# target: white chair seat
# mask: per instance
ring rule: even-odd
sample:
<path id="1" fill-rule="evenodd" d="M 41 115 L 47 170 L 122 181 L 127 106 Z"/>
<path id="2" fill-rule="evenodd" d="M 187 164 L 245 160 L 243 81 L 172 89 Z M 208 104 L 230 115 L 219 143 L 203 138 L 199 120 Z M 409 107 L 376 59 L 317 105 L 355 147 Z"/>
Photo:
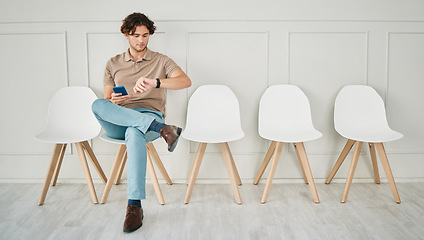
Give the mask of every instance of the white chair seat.
<path id="1" fill-rule="evenodd" d="M 375 143 L 380 142 L 388 142 L 392 141 L 397 140 L 403 137 L 403 134 L 400 133 L 390 129 L 373 128 L 369 128 L 353 129 L 354 128 L 347 130 L 338 133 L 345 138 L 351 139 L 356 141 L 367 142 Z"/>
<path id="2" fill-rule="evenodd" d="M 85 141 L 92 139 L 93 137 L 97 135 L 99 131 L 94 128 L 90 128 L 92 129 L 87 129 L 83 131 L 79 128 L 76 132 L 76 129 L 49 129 L 43 132 L 36 135 L 35 138 L 36 139 L 43 142 L 58 143 L 66 144 Z M 80 131 L 83 132 L 83 133 L 78 132 Z"/>
<path id="3" fill-rule="evenodd" d="M 205 124 L 202 128 L 190 128 L 183 130 L 182 137 L 188 140 L 197 142 L 216 143 L 230 142 L 233 141 L 238 140 L 244 137 L 244 133 L 240 127 L 236 128 L 229 126 L 228 127 L 222 126 L 217 127 L 215 126 L 209 126 Z"/>
<path id="4" fill-rule="evenodd" d="M 100 138 L 105 141 L 117 144 L 125 144 L 125 140 L 123 139 L 117 139 L 109 137 L 106 133 L 105 133 L 101 135 Z"/>
<path id="5" fill-rule="evenodd" d="M 266 139 L 274 141 L 291 143 L 311 141 L 319 138 L 322 137 L 322 133 L 313 128 L 311 129 L 302 129 L 284 128 L 287 126 L 280 125 L 279 126 L 275 126 L 274 128 L 264 129 L 261 132 L 260 136 Z M 277 122 L 275 123 L 278 125 Z"/>

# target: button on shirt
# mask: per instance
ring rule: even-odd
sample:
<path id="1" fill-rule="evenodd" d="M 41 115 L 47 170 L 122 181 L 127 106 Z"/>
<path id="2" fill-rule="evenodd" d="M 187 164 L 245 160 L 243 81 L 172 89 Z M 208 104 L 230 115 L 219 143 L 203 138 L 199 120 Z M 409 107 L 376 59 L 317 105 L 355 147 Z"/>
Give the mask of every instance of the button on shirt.
<path id="1" fill-rule="evenodd" d="M 136 61 L 132 59 L 128 49 L 127 51 L 112 58 L 107 62 L 104 77 L 104 85 L 120 86 L 124 86 L 131 98 L 122 103 L 121 106 L 129 108 L 145 108 L 157 111 L 161 111 L 165 117 L 165 111 L 166 97 L 164 89 L 156 88 L 144 93 L 134 93 L 133 88 L 140 77 L 143 77 L 151 79 L 158 78 L 162 79 L 166 78 L 170 78 L 172 74 L 175 70 L 180 68 L 174 61 L 165 55 L 147 49 L 147 50 L 144 56 L 141 60 Z"/>

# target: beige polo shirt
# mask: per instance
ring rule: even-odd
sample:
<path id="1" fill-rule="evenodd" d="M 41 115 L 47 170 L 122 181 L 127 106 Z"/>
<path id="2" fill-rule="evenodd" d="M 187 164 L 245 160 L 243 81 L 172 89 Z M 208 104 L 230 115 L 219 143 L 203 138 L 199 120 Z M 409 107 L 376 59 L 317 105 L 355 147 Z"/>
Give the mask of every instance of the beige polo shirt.
<path id="1" fill-rule="evenodd" d="M 107 62 L 104 77 L 104 85 L 120 86 L 124 86 L 131 98 L 122 103 L 121 106 L 129 108 L 145 108 L 157 111 L 161 111 L 165 117 L 165 111 L 166 97 L 164 89 L 161 88 L 157 89 L 156 88 L 144 93 L 134 93 L 133 88 L 140 77 L 150 78 L 151 79 L 158 78 L 162 79 L 166 78 L 170 78 L 173 71 L 180 68 L 172 59 L 162 54 L 147 49 L 145 56 L 140 60 L 136 61 L 132 59 L 129 50 L 112 58 Z"/>

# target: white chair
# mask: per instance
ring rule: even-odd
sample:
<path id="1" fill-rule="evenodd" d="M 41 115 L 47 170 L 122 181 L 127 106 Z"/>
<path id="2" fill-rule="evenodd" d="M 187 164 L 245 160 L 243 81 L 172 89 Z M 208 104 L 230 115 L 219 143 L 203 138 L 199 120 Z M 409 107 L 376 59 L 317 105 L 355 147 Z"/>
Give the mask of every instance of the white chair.
<path id="1" fill-rule="evenodd" d="M 254 181 L 254 184 L 258 184 L 272 157 L 273 157 L 267 180 L 261 202 L 266 203 L 275 173 L 283 145 L 283 143 L 293 143 L 297 156 L 305 181 L 309 186 L 313 196 L 314 202 L 319 203 L 319 199 L 310 168 L 303 142 L 314 140 L 319 138 L 323 135 L 314 128 L 311 116 L 310 104 L 307 97 L 300 88 L 294 85 L 275 85 L 268 88 L 263 95 L 260 102 L 259 111 L 259 133 L 261 137 L 272 141 L 266 155 Z"/>
<path id="2" fill-rule="evenodd" d="M 120 182 L 120 180 L 126 163 L 127 155 L 125 140 L 111 138 L 105 134 L 101 134 L 101 139 L 111 143 L 120 144 L 119 148 L 114 161 L 113 166 L 108 179 L 101 201 L 102 204 L 106 203 L 107 198 L 111 189 L 113 181 L 117 186 Z M 160 187 L 153 165 L 151 159 L 151 155 L 154 160 L 161 173 L 165 180 L 169 185 L 172 185 L 172 182 L 152 142 L 146 143 L 147 155 L 147 171 L 148 171 L 154 187 L 157 196 L 158 202 L 162 205 L 166 204 L 165 203 Z"/>
<path id="3" fill-rule="evenodd" d="M 189 203 L 194 186 L 205 150 L 208 143 L 219 143 L 221 151 L 223 155 L 228 174 L 230 179 L 235 197 L 238 204 L 242 203 L 237 184 L 241 186 L 241 181 L 227 142 L 238 140 L 245 136 L 241 127 L 239 105 L 237 98 L 229 87 L 222 85 L 205 85 L 198 88 L 193 94 L 188 102 L 187 119 L 186 126 L 181 136 L 189 141 L 200 142 L 187 183 L 188 187 L 184 201 L 185 205 Z"/>
<path id="4" fill-rule="evenodd" d="M 49 105 L 47 123 L 46 129 L 42 132 L 35 136 L 36 139 L 45 142 L 55 143 L 55 146 L 39 202 L 39 206 L 44 203 L 50 183 L 55 187 L 67 144 L 75 143 L 76 147 L 90 192 L 93 203 L 98 203 L 97 197 L 95 191 L 85 154 L 87 154 L 104 183 L 108 181 L 107 180 L 87 140 L 95 138 L 99 134 L 101 127 L 91 111 L 91 105 L 97 98 L 93 91 L 87 87 L 66 87 L 59 90 L 52 98 Z"/>
<path id="5" fill-rule="evenodd" d="M 326 181 L 328 185 L 333 178 L 353 146 L 356 142 L 356 145 L 341 201 L 342 203 L 346 202 L 348 194 L 352 181 L 363 142 L 368 142 L 368 146 L 370 150 L 372 163 L 374 171 L 375 182 L 380 183 L 375 151 L 376 148 L 379 156 L 395 200 L 395 202 L 400 203 L 400 199 L 384 148 L 383 143 L 403 138 L 402 134 L 392 130 L 389 126 L 386 117 L 384 102 L 375 90 L 369 86 L 357 85 L 350 85 L 342 88 L 335 101 L 334 116 L 334 122 L 336 131 L 342 136 L 348 139 L 345 146 Z"/>

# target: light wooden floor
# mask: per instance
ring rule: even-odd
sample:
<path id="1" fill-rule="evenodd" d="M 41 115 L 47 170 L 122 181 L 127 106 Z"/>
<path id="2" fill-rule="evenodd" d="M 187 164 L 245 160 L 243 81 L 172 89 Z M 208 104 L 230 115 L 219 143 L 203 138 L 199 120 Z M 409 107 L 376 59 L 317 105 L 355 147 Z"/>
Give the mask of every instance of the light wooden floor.
<path id="1" fill-rule="evenodd" d="M 162 206 L 158 204 L 151 184 L 147 184 L 148 199 L 143 201 L 145 215 L 143 227 L 135 232 L 128 234 L 122 232 L 126 203 L 126 185 L 113 186 L 107 204 L 92 204 L 87 186 L 83 184 L 59 184 L 55 187 L 50 188 L 44 206 L 36 206 L 43 184 L 0 184 L 0 239 L 28 239 L 33 240 L 44 239 L 156 239 L 160 240 L 175 239 L 217 239 L 221 240 L 226 239 L 327 239 L 424 239 L 424 183 L 397 183 L 402 203 L 395 204 L 387 182 L 379 185 L 368 183 L 353 183 L 347 202 L 343 204 L 339 202 L 345 185 L 341 183 L 323 184 L 316 184 L 321 203 L 314 204 L 308 187 L 304 184 L 273 184 L 267 204 L 260 204 L 264 184 L 254 185 L 246 182 L 240 189 L 243 205 L 236 205 L 230 184 L 199 184 L 195 186 L 190 205 L 183 204 L 186 188 L 185 184 L 175 184 L 171 186 L 160 184 L 167 204 Z M 99 199 L 104 185 L 96 184 Z"/>

